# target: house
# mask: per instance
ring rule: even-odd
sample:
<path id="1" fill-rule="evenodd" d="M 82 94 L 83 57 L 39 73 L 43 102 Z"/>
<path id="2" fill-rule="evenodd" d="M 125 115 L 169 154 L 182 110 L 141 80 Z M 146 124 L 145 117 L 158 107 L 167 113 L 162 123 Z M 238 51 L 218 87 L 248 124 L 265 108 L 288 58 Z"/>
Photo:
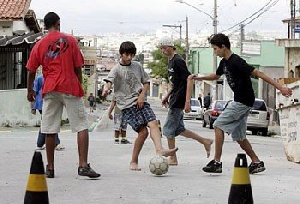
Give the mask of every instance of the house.
<path id="1" fill-rule="evenodd" d="M 27 125 L 35 125 L 37 121 L 36 117 L 30 114 L 30 106 L 27 100 L 27 92 L 25 88 L 27 87 L 27 69 L 25 68 L 29 55 L 31 49 L 38 37 L 42 36 L 41 29 L 37 21 L 34 11 L 29 10 L 31 0 L 0 0 L 0 78 L 0 126 Z"/>

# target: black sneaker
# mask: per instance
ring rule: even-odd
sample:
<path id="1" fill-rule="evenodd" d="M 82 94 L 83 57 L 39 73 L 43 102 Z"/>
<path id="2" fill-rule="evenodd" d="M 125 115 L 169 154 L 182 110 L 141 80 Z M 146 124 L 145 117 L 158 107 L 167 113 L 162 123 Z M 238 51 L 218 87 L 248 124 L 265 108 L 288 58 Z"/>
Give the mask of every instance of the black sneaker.
<path id="1" fill-rule="evenodd" d="M 262 161 L 258 162 L 254 162 L 256 163 L 251 162 L 251 164 L 249 166 L 249 173 L 252 174 L 261 172 L 265 170 L 264 163 L 265 162 Z"/>
<path id="2" fill-rule="evenodd" d="M 216 162 L 215 160 L 211 160 L 204 168 L 203 166 L 203 170 L 204 172 L 213 173 L 222 173 L 222 162 Z"/>
<path id="3" fill-rule="evenodd" d="M 48 169 L 48 165 L 46 165 L 46 170 L 45 174 L 47 178 L 54 178 L 54 169 L 50 170 L 52 169 Z"/>
<path id="4" fill-rule="evenodd" d="M 78 175 L 81 176 L 86 176 L 90 178 L 97 178 L 101 176 L 101 175 L 95 172 L 90 166 L 90 164 L 86 164 L 88 165 L 85 167 L 78 167 Z"/>
<path id="5" fill-rule="evenodd" d="M 131 142 L 126 139 L 122 139 L 121 142 L 121 144 L 131 144 Z"/>
<path id="6" fill-rule="evenodd" d="M 114 143 L 117 144 L 119 144 L 119 139 L 115 139 Z"/>

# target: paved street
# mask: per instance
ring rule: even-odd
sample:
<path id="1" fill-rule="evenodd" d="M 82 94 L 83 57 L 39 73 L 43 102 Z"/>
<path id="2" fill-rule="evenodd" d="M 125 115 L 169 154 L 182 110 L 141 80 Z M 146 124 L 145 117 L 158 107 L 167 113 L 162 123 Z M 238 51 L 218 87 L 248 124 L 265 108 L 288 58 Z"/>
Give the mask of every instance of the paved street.
<path id="1" fill-rule="evenodd" d="M 142 172 L 132 172 L 128 168 L 133 145 L 126 145 L 114 144 L 113 139 L 112 121 L 109 121 L 105 114 L 105 103 L 90 117 L 90 124 L 94 123 L 97 117 L 101 118 L 90 134 L 90 149 L 89 160 L 93 168 L 103 175 L 97 180 L 77 180 L 77 168 L 78 162 L 76 136 L 69 131 L 67 126 L 60 135 L 61 143 L 66 147 L 65 151 L 57 151 L 55 155 L 55 179 L 47 179 L 50 204 L 75 204 L 79 203 L 100 204 L 120 203 L 131 204 L 156 203 L 163 204 L 190 204 L 197 203 L 220 204 L 227 203 L 233 171 L 233 164 L 237 153 L 241 152 L 239 146 L 231 141 L 230 137 L 226 136 L 223 152 L 223 174 L 206 174 L 200 169 L 207 164 L 212 158 L 206 159 L 203 146 L 194 141 L 178 137 L 177 143 L 178 149 L 179 166 L 169 168 L 169 172 L 164 176 L 155 176 L 151 174 L 148 167 L 150 158 L 155 154 L 152 140 L 147 140 L 141 153 L 139 162 Z M 253 147 L 266 166 L 266 172 L 250 176 L 252 187 L 254 203 L 263 204 L 280 204 L 284 203 L 291 204 L 300 203 L 300 164 L 293 163 L 286 160 L 280 136 L 266 137 L 247 135 Z M 31 161 L 36 145 L 37 128 L 19 128 L 15 130 L 0 129 L 1 156 L 0 183 L 0 204 L 6 204 L 23 203 Z M 213 130 L 202 128 L 201 121 L 186 121 L 186 128 L 196 132 L 205 137 L 214 138 Z M 150 100 L 152 107 L 163 124 L 166 116 L 167 110 L 160 107 L 159 100 Z M 137 134 L 128 127 L 128 140 L 133 141 Z M 45 151 L 42 151 L 44 163 L 46 165 L 46 158 Z M 163 138 L 163 145 L 167 146 L 166 138 Z"/>

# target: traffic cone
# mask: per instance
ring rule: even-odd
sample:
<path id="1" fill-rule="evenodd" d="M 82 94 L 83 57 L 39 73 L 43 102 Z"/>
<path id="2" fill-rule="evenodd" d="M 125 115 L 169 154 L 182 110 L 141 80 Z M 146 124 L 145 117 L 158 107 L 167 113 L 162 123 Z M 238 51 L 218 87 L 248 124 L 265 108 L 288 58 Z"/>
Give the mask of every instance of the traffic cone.
<path id="1" fill-rule="evenodd" d="M 161 137 L 162 137 L 162 132 L 160 120 L 157 120 L 158 125 Z"/>
<path id="2" fill-rule="evenodd" d="M 29 178 L 28 181 L 24 200 L 24 204 L 47 204 L 49 203 L 48 194 L 47 184 L 45 174 L 44 167 L 42 159 L 42 155 L 41 152 L 35 151 L 34 155 L 33 156 L 31 165 Z"/>
<path id="3" fill-rule="evenodd" d="M 234 168 L 232 183 L 228 200 L 228 204 L 253 204 L 252 189 L 250 181 L 249 171 L 247 166 L 247 162 L 246 155 L 244 154 L 238 154 L 235 161 Z"/>

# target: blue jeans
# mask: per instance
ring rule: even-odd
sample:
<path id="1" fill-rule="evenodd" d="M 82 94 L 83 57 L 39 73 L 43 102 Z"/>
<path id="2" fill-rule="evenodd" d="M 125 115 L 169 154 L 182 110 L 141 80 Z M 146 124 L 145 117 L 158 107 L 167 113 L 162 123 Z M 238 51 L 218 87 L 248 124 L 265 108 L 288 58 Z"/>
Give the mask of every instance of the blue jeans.
<path id="1" fill-rule="evenodd" d="M 39 130 L 39 132 L 37 140 L 37 147 L 43 147 L 43 146 L 45 143 L 45 134 L 41 133 L 41 130 Z M 55 137 L 55 143 L 56 145 L 60 144 L 60 138 L 59 140 L 58 135 L 56 132 Z"/>

